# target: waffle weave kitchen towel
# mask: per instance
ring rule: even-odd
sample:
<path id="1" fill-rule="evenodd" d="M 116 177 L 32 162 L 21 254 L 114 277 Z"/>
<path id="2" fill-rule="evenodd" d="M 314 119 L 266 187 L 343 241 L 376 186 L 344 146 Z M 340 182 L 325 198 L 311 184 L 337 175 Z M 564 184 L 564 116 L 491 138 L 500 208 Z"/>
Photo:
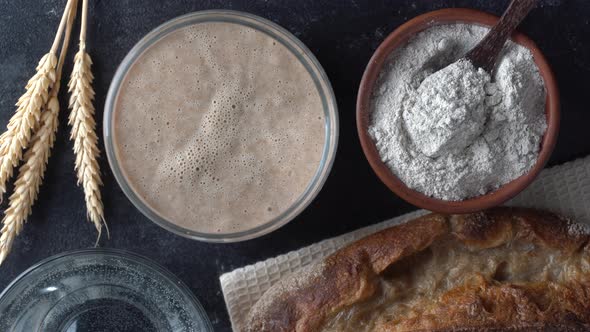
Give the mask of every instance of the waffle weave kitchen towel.
<path id="1" fill-rule="evenodd" d="M 242 331 L 248 311 L 262 295 L 265 291 L 282 278 L 301 267 L 309 264 L 313 261 L 327 256 L 348 243 L 385 228 L 414 218 L 427 212 L 423 210 L 419 210 L 333 238 L 251 265 L 246 266 L 220 276 L 221 285 L 233 330 L 237 332 Z M 544 170 L 531 186 L 506 205 L 542 208 L 570 217 L 576 221 L 590 224 L 590 156 L 578 160 Z"/>

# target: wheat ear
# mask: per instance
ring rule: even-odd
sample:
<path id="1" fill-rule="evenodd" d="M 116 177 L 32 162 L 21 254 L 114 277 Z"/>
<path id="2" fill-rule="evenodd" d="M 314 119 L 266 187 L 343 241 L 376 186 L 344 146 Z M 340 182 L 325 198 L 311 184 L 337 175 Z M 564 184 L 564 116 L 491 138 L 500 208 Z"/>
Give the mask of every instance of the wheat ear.
<path id="1" fill-rule="evenodd" d="M 55 67 L 57 63 L 57 59 L 54 53 L 48 53 L 41 60 L 37 68 L 37 72 L 29 81 L 26 87 L 26 91 L 16 104 L 17 108 L 16 114 L 10 119 L 6 132 L 0 136 L 0 141 L 3 145 L 0 149 L 0 196 L 6 192 L 6 184 L 8 179 L 12 177 L 14 167 L 16 167 L 22 158 L 22 150 L 28 147 L 31 137 L 31 131 L 38 125 L 41 115 L 41 108 L 48 102 L 49 94 L 49 87 L 55 83 Z"/>
<path id="2" fill-rule="evenodd" d="M 59 25 L 58 31 L 51 48 L 49 52 L 42 57 L 36 69 L 36 73 L 28 82 L 25 88 L 26 92 L 21 96 L 16 104 L 17 108 L 16 112 L 10 120 L 7 127 L 7 131 L 0 136 L 0 202 L 6 190 L 6 184 L 13 174 L 13 169 L 17 167 L 22 158 L 22 151 L 28 147 L 31 139 L 31 132 L 37 127 L 41 117 L 41 108 L 48 103 L 49 95 L 49 90 L 56 80 L 56 68 L 58 61 L 56 54 L 67 20 L 68 14 L 72 5 L 71 0 L 68 0 L 65 10 Z"/>
<path id="3" fill-rule="evenodd" d="M 57 97 L 60 86 L 61 74 L 64 62 L 77 5 L 77 0 L 69 0 L 64 14 L 67 18 L 67 24 L 60 54 L 55 74 L 55 82 L 48 97 L 47 103 L 39 107 L 44 109 L 40 114 L 40 121 L 30 141 L 30 146 L 24 154 L 24 164 L 20 167 L 18 176 L 15 182 L 15 189 L 9 200 L 9 206 L 5 212 L 0 239 L 0 265 L 4 261 L 10 251 L 15 238 L 20 232 L 28 216 L 37 197 L 42 180 L 45 172 L 48 159 L 55 140 L 55 136 L 58 126 L 59 103 Z"/>
<path id="4" fill-rule="evenodd" d="M 92 61 L 86 50 L 85 42 L 87 21 L 88 0 L 83 0 L 79 50 L 75 57 L 74 66 L 69 84 L 69 91 L 71 95 L 69 103 L 71 110 L 69 117 L 69 123 L 72 127 L 70 139 L 74 141 L 75 163 L 75 169 L 77 173 L 78 185 L 82 184 L 84 192 L 88 218 L 94 225 L 98 233 L 98 241 L 104 224 L 108 232 L 108 227 L 105 222 L 100 189 L 102 185 L 99 167 L 97 160 L 99 155 L 98 140 L 96 133 L 95 110 L 93 105 L 94 95 L 92 84 L 94 78 L 91 69 Z"/>

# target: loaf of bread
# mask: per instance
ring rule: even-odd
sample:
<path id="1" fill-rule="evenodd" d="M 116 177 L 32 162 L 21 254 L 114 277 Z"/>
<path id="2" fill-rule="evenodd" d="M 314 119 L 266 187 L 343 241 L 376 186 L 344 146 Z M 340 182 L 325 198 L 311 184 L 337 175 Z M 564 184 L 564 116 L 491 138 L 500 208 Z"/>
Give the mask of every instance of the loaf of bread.
<path id="1" fill-rule="evenodd" d="M 451 216 L 431 214 L 368 236 L 345 247 L 323 260 L 298 271 L 269 289 L 251 310 L 246 328 L 247 332 L 282 331 L 312 332 L 418 331 L 590 331 L 590 236 L 584 227 L 548 212 L 516 208 L 497 208 L 481 213 Z"/>

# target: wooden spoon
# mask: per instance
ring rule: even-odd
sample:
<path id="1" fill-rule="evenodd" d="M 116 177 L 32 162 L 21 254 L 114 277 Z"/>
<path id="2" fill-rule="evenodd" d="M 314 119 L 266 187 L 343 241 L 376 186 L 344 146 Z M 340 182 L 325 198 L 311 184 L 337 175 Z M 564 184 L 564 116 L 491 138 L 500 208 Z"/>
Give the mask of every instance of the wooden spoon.
<path id="1" fill-rule="evenodd" d="M 490 74 L 494 68 L 496 60 L 506 41 L 512 33 L 521 22 L 536 5 L 539 0 L 512 0 L 505 12 L 497 23 L 488 33 L 464 58 L 468 59 L 475 67 L 483 69 Z"/>

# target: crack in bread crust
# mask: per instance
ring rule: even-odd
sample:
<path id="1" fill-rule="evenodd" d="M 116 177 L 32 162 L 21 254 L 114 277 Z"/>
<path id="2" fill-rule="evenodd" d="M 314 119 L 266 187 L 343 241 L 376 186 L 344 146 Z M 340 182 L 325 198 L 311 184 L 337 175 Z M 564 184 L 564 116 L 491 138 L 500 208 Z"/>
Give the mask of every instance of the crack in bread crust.
<path id="1" fill-rule="evenodd" d="M 245 331 L 295 331 L 299 332 L 368 331 L 530 331 L 547 330 L 580 331 L 590 329 L 590 254 L 589 235 L 572 226 L 571 222 L 547 212 L 516 208 L 497 208 L 482 213 L 454 216 L 431 214 L 374 234 L 346 246 L 322 261 L 307 267 L 282 280 L 268 291 L 251 310 Z"/>

